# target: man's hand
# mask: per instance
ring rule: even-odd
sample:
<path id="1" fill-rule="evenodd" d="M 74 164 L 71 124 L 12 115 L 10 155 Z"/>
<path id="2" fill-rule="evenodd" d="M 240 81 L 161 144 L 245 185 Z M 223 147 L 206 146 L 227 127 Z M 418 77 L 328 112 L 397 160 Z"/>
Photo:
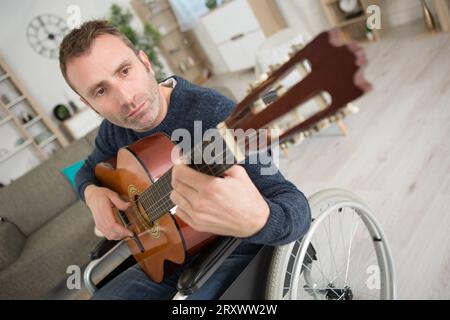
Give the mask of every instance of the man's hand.
<path id="1" fill-rule="evenodd" d="M 244 168 L 236 164 L 225 172 L 224 178 L 213 177 L 198 172 L 184 164 L 178 164 L 173 167 L 172 174 L 172 182 L 173 190 L 170 196 L 172 201 L 178 206 L 176 213 L 179 217 L 197 231 L 214 233 L 220 235 L 239 237 L 245 238 L 253 235 L 263 228 L 267 221 L 270 211 L 267 203 L 251 180 Z"/>
<path id="2" fill-rule="evenodd" d="M 119 240 L 133 236 L 133 233 L 115 221 L 113 207 L 123 211 L 129 207 L 130 203 L 123 201 L 116 192 L 109 189 L 100 187 L 93 185 L 89 185 L 85 190 L 85 201 L 92 213 L 97 230 L 101 232 L 108 240 Z"/>

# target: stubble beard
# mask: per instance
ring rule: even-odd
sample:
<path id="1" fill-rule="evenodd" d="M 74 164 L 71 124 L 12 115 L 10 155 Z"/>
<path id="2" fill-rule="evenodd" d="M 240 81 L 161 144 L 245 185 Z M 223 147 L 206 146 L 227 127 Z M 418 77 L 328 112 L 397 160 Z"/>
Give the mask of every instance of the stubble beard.
<path id="1" fill-rule="evenodd" d="M 146 110 L 140 112 L 141 114 L 136 117 L 129 119 L 127 115 L 124 115 L 124 122 L 126 123 L 126 127 L 138 131 L 144 131 L 150 129 L 157 118 L 161 107 L 161 98 L 160 94 L 159 87 L 156 81 L 150 81 L 153 82 L 150 86 L 149 92 L 145 93 L 145 97 L 144 101 L 146 102 Z M 143 118 L 146 118 L 145 123 L 141 122 Z M 127 107 L 126 113 L 128 114 L 130 111 Z"/>

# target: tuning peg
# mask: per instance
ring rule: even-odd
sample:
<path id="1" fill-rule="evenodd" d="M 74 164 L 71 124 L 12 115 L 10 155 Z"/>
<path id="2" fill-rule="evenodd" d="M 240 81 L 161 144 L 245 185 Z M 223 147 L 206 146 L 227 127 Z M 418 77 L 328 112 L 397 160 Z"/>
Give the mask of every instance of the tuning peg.
<path id="1" fill-rule="evenodd" d="M 298 144 L 302 142 L 303 141 L 305 137 L 303 132 L 301 132 L 295 136 L 294 140 L 294 144 Z"/>
<path id="2" fill-rule="evenodd" d="M 304 47 L 302 44 L 295 44 L 291 46 L 291 49 L 290 54 L 293 56 Z"/>
<path id="3" fill-rule="evenodd" d="M 346 117 L 349 113 L 344 110 L 341 110 L 336 113 L 336 118 L 337 116 L 338 121 L 341 120 Z"/>
<path id="4" fill-rule="evenodd" d="M 359 113 L 360 109 L 355 105 L 351 103 L 350 103 L 349 104 L 348 103 L 346 107 L 352 114 L 356 114 Z"/>
<path id="5" fill-rule="evenodd" d="M 305 133 L 304 134 L 305 138 L 307 138 L 311 136 L 311 130 L 307 130 L 303 132 Z"/>
<path id="6" fill-rule="evenodd" d="M 271 75 L 282 65 L 280 64 L 272 64 L 274 65 L 270 65 L 268 68 L 269 71 L 268 72 L 269 75 Z"/>
<path id="7" fill-rule="evenodd" d="M 327 119 L 323 119 L 325 120 L 320 121 L 318 124 L 319 129 L 322 130 L 326 128 L 330 125 L 330 121 Z"/>
<path id="8" fill-rule="evenodd" d="M 279 97 L 280 97 L 287 93 L 288 90 L 280 83 L 276 92 L 278 98 Z"/>
<path id="9" fill-rule="evenodd" d="M 255 81 L 249 84 L 247 91 L 248 94 L 252 92 L 257 88 L 259 87 L 259 86 L 262 82 L 259 80 L 255 80 Z"/>
<path id="10" fill-rule="evenodd" d="M 283 154 L 286 159 L 289 155 L 289 148 L 288 143 L 284 142 L 285 143 L 280 144 L 280 149 L 283 153 Z"/>
<path id="11" fill-rule="evenodd" d="M 276 123 L 273 123 L 269 128 L 273 136 L 274 137 L 278 137 L 282 135 L 286 130 L 282 128 Z"/>
<path id="12" fill-rule="evenodd" d="M 261 99 L 256 100 L 251 108 L 250 108 L 252 113 L 255 114 L 256 114 L 265 109 L 267 106 L 263 100 L 263 99 L 259 98 Z"/>
<path id="13" fill-rule="evenodd" d="M 295 45 L 292 45 L 290 48 L 289 52 L 288 53 L 288 57 L 291 58 L 295 55 L 297 51 L 295 47 Z"/>
<path id="14" fill-rule="evenodd" d="M 266 72 L 262 74 L 261 75 L 259 80 L 262 82 L 266 81 L 269 77 L 269 74 Z"/>

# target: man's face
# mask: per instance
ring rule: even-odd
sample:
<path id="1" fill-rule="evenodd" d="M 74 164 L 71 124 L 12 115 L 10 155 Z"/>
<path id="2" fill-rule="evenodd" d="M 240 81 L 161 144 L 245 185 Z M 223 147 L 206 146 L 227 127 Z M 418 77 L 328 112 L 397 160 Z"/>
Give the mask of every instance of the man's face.
<path id="1" fill-rule="evenodd" d="M 149 61 L 145 54 L 141 51 L 138 56 L 118 37 L 111 35 L 103 35 L 96 38 L 93 42 L 89 52 L 70 60 L 67 64 L 67 77 L 84 102 L 108 120 L 116 125 L 138 131 L 146 130 L 151 128 L 161 109 L 161 94 Z"/>

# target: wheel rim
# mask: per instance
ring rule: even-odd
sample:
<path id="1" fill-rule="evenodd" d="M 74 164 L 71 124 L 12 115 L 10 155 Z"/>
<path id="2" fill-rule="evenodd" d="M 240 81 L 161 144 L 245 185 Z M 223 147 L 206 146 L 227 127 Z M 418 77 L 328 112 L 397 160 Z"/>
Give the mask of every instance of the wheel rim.
<path id="1" fill-rule="evenodd" d="M 296 257 L 293 267 L 289 268 L 293 263 L 287 260 L 287 272 L 286 277 L 290 277 L 290 288 L 286 297 L 290 299 L 303 299 L 307 298 L 336 300 L 353 299 L 395 299 L 395 291 L 392 261 L 386 238 L 381 229 L 370 213 L 368 208 L 354 201 L 339 201 L 337 202 L 323 202 L 327 207 L 314 221 L 309 232 L 302 241 L 299 249 L 300 253 L 295 252 L 296 245 L 289 246 L 292 256 Z M 331 219 L 340 216 L 338 237 L 340 241 L 331 241 Z M 312 258 L 307 251 L 310 242 L 316 246 L 318 261 L 313 261 L 311 265 L 304 264 L 305 258 Z M 352 214 L 353 223 L 347 225 L 342 219 L 343 214 Z M 357 266 L 351 260 L 356 251 L 358 257 Z M 369 256 L 364 253 L 370 248 Z M 320 235 L 328 239 L 318 239 Z M 339 244 L 343 244 L 341 249 L 339 252 Z M 351 232 L 344 231 L 350 227 Z M 291 276 L 287 273 L 292 269 Z M 364 236 L 366 241 L 362 243 Z"/>

